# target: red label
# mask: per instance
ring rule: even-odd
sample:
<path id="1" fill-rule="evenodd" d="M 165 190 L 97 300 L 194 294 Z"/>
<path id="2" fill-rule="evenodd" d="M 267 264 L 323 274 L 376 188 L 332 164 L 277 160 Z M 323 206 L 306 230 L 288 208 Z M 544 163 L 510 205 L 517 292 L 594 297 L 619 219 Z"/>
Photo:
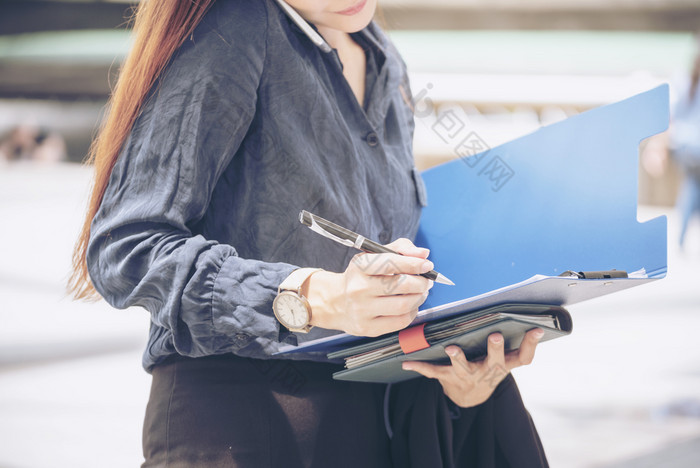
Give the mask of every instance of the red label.
<path id="1" fill-rule="evenodd" d="M 406 329 L 399 331 L 399 344 L 404 354 L 408 354 L 416 351 L 430 347 L 424 335 L 424 328 L 426 324 L 425 323 Z"/>

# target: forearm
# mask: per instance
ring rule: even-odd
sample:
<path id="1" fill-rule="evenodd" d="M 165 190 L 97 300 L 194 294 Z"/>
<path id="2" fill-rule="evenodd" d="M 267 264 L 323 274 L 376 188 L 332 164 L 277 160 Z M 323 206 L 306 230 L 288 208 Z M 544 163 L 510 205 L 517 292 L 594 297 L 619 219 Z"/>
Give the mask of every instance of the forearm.
<path id="1" fill-rule="evenodd" d="M 142 306 L 150 312 L 153 323 L 168 330 L 172 334 L 175 348 L 181 355 L 198 356 L 234 351 L 258 336 L 275 341 L 279 340 L 280 328 L 272 313 L 271 306 L 279 284 L 296 266 L 282 263 L 270 263 L 238 257 L 233 247 L 207 240 L 200 236 L 160 232 L 153 226 L 142 225 L 112 229 L 109 236 L 99 236 L 91 242 L 88 259 L 91 276 L 96 287 L 106 300 L 115 307 Z"/>

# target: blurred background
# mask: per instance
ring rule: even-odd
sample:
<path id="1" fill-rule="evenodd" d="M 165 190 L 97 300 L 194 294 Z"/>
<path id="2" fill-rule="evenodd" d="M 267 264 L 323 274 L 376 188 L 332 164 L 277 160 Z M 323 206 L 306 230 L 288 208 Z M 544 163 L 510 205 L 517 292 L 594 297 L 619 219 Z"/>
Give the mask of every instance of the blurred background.
<path id="1" fill-rule="evenodd" d="M 120 467 L 140 465 L 141 424 L 151 380 L 139 364 L 148 329 L 148 314 L 140 310 L 115 311 L 104 303 L 76 303 L 65 297 L 64 286 L 90 183 L 91 169 L 80 164 L 97 129 L 109 91 L 131 42 L 126 24 L 134 3 L 116 0 L 0 0 L 0 425 L 0 467 Z M 698 46 L 700 0 L 381 0 L 381 19 L 408 65 L 417 106 L 415 149 L 417 165 L 422 169 L 458 157 L 431 127 L 445 110 L 457 112 L 488 148 L 600 105 L 612 103 L 664 83 L 671 83 L 672 102 L 682 101 Z M 668 148 L 667 134 L 643 142 L 640 149 L 639 184 L 639 220 L 666 214 L 669 224 L 669 276 L 659 282 L 570 307 L 576 326 L 574 335 L 541 347 L 534 365 L 516 371 L 524 398 L 536 423 L 553 467 L 700 467 L 700 290 L 697 277 L 700 264 L 700 222 L 691 216 L 682 248 L 678 243 L 683 212 L 675 207 L 679 192 L 690 177 Z"/>

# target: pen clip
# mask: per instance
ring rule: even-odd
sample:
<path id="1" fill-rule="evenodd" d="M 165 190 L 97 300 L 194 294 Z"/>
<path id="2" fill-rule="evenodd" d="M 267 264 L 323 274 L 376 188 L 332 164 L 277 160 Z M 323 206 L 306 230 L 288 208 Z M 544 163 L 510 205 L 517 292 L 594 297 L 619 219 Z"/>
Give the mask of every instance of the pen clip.
<path id="1" fill-rule="evenodd" d="M 308 226 L 311 230 L 321 235 L 322 236 L 335 241 L 349 247 L 355 247 L 355 245 L 352 241 L 345 239 L 339 237 L 327 231 L 317 223 L 315 219 L 313 214 L 309 213 L 310 217 L 311 224 Z"/>

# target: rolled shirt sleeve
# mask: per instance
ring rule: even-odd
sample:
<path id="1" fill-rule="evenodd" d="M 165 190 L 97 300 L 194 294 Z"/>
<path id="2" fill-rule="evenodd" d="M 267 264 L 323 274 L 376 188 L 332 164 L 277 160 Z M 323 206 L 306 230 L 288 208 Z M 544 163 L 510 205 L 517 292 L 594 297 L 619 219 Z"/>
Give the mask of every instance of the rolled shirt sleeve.
<path id="1" fill-rule="evenodd" d="M 280 328 L 270 308 L 278 286 L 296 267 L 286 263 L 273 263 L 239 257 L 234 246 L 205 238 L 194 229 L 206 212 L 216 183 L 236 153 L 255 115 L 257 90 L 265 63 L 267 18 L 264 2 L 242 1 L 217 3 L 213 8 L 237 9 L 225 14 L 211 13 L 178 51 L 151 92 L 125 144 L 114 168 L 100 208 L 92 223 L 87 260 L 92 282 L 100 294 L 114 307 L 142 306 L 150 312 L 154 326 L 148 347 L 165 349 L 192 357 L 237 351 L 257 336 L 276 341 L 280 339 Z M 152 349 L 146 353 L 157 357 L 165 354 L 162 349 Z"/>

